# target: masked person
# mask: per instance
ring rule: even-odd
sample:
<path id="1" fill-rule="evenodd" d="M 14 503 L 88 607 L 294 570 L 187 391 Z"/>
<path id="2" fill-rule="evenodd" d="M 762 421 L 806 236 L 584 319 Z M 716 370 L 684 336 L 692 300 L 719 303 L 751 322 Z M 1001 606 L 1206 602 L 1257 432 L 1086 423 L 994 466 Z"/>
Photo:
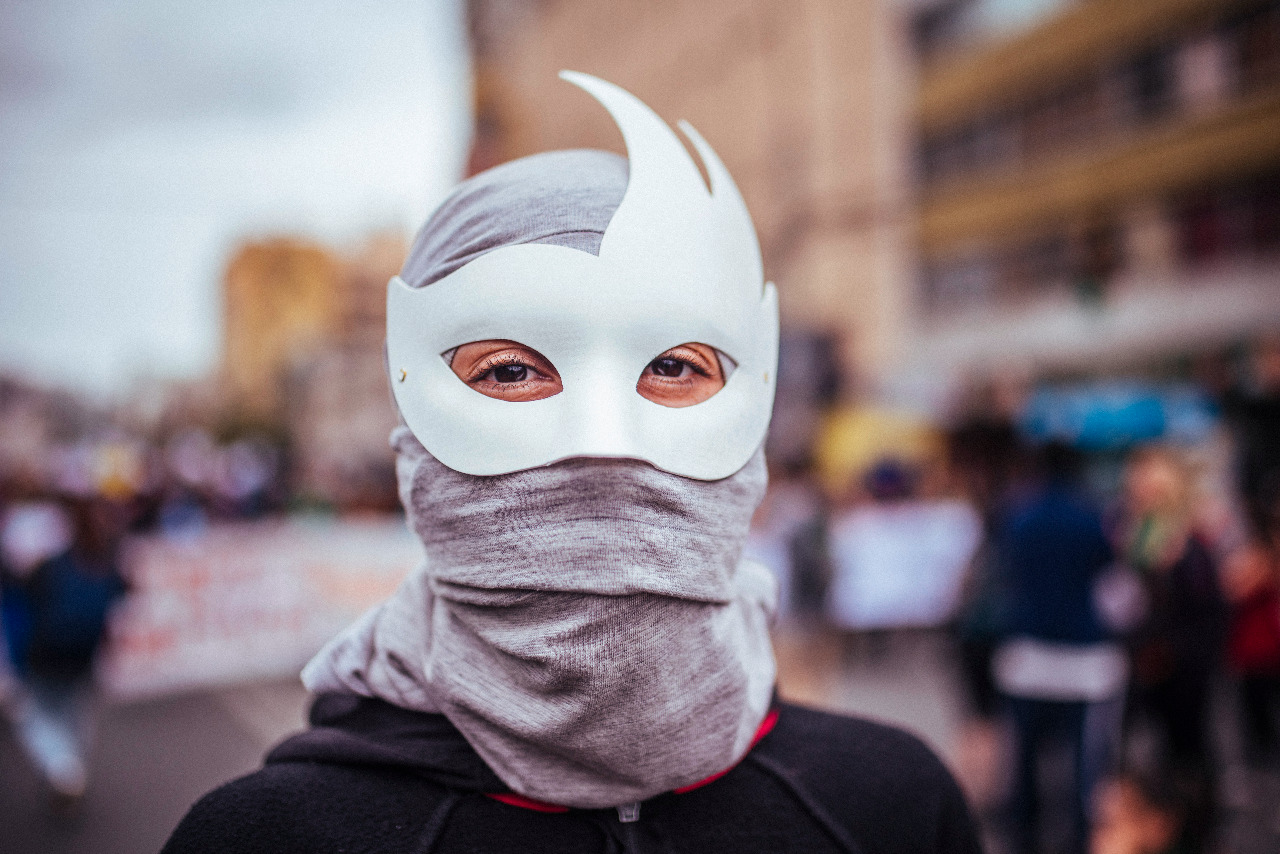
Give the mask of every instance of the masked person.
<path id="1" fill-rule="evenodd" d="M 165 852 L 406 851 L 970 852 L 979 849 L 963 796 L 939 761 L 916 739 L 891 728 L 778 703 L 768 628 L 776 595 L 771 575 L 740 557 L 748 525 L 767 484 L 762 446 L 772 404 L 778 333 L 775 291 L 763 282 L 756 236 L 738 191 L 714 152 L 688 125 L 682 126 L 705 166 L 710 187 L 672 130 L 630 94 L 587 75 L 564 73 L 608 108 L 623 132 L 630 159 L 598 151 L 553 152 L 502 165 L 463 183 L 427 221 L 389 292 L 387 357 L 391 382 L 404 423 L 393 434 L 401 499 L 427 559 L 391 597 L 330 643 L 304 670 L 303 680 L 316 695 L 310 729 L 272 750 L 263 769 L 214 791 L 196 804 L 174 833 Z"/>

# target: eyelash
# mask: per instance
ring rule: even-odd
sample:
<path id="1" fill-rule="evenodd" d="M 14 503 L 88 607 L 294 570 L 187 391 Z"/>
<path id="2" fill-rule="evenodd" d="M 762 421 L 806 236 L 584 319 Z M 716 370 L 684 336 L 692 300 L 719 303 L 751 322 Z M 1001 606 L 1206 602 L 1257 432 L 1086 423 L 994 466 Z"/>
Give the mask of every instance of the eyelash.
<path id="1" fill-rule="evenodd" d="M 540 371 L 515 354 L 500 354 L 484 360 L 474 368 L 467 382 L 472 383 L 482 381 L 484 377 L 496 368 L 507 366 L 518 366 L 525 367 L 530 373 L 541 375 Z M 518 383 L 505 384 L 508 385 L 517 385 Z"/>
<path id="2" fill-rule="evenodd" d="M 665 355 L 665 354 L 655 359 L 646 366 L 647 371 L 654 363 L 668 360 L 678 362 L 689 367 L 695 373 L 705 377 L 710 377 L 712 372 L 700 364 L 690 359 L 675 355 Z M 661 377 L 655 373 L 651 375 L 665 381 L 678 382 L 682 381 L 681 379 L 668 377 Z"/>

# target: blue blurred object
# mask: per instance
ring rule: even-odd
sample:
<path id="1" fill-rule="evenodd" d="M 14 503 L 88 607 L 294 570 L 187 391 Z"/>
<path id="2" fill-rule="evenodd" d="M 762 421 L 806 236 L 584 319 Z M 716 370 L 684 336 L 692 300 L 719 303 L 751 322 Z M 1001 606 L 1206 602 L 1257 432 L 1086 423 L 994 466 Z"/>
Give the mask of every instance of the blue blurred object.
<path id="1" fill-rule="evenodd" d="M 1117 450 L 1136 443 L 1161 439 L 1191 443 L 1205 438 L 1219 421 L 1213 401 L 1200 390 L 1189 384 L 1159 384 L 1134 381 L 1109 381 L 1069 386 L 1040 388 L 1033 394 L 1022 416 L 1021 427 L 1028 437 L 1038 442 L 1061 440 L 1086 450 Z"/>
<path id="2" fill-rule="evenodd" d="M 3 641 L 9 661 L 9 666 L 20 675 L 24 674 L 25 670 L 27 652 L 30 646 L 32 627 L 31 607 L 25 592 L 16 587 L 6 587 L 0 595 L 0 631 L 3 635 Z"/>
<path id="3" fill-rule="evenodd" d="M 905 500 L 913 495 L 916 482 L 916 472 L 906 463 L 896 458 L 886 457 L 878 460 L 867 473 L 864 479 L 864 485 L 870 495 L 877 501 L 886 501 Z"/>

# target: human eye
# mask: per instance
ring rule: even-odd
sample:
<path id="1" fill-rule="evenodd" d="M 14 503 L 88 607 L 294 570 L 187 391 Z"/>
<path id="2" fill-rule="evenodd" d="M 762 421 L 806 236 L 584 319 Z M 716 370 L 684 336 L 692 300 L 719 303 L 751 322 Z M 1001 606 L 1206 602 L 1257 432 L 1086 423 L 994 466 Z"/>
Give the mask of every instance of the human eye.
<path id="1" fill-rule="evenodd" d="M 527 401 L 538 400 L 558 394 L 563 387 L 558 373 L 550 361 L 535 350 L 517 342 L 504 340 L 485 340 L 458 346 L 448 362 L 455 375 L 478 392 L 486 396 L 509 401 Z"/>
<path id="2" fill-rule="evenodd" d="M 708 345 L 697 343 L 688 343 L 666 350 L 646 365 L 637 383 L 637 392 L 650 401 L 674 408 L 694 405 L 710 398 L 725 385 L 725 375 L 717 351 Z"/>
<path id="3" fill-rule="evenodd" d="M 712 379 L 720 373 L 715 360 L 714 353 L 700 352 L 706 345 L 699 345 L 699 350 L 685 344 L 665 352 L 657 358 L 650 362 L 645 371 L 655 377 L 674 380 L 691 380 L 695 375 Z"/>
<path id="4" fill-rule="evenodd" d="M 547 378 L 533 366 L 522 361 L 519 354 L 504 353 L 496 357 L 485 360 L 473 370 L 474 376 L 467 382 L 491 382 L 501 384 L 519 383 Z"/>
<path id="5" fill-rule="evenodd" d="M 672 357 L 661 357 L 654 360 L 647 366 L 647 370 L 655 376 L 673 379 L 681 379 L 698 370 L 687 361 Z"/>

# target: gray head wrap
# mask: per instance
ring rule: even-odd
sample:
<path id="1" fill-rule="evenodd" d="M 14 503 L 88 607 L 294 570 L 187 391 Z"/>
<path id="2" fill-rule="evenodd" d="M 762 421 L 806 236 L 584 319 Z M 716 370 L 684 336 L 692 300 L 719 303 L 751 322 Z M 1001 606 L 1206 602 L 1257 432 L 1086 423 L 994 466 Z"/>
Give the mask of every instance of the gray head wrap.
<path id="1" fill-rule="evenodd" d="M 444 201 L 419 231 L 399 277 L 412 287 L 427 286 L 487 252 L 506 246 L 534 243 L 559 245 L 598 255 L 603 234 L 626 191 L 628 172 L 627 161 L 619 155 L 594 149 L 542 153 L 497 166 L 464 182 Z"/>
<path id="2" fill-rule="evenodd" d="M 308 689 L 378 697 L 408 709 L 444 712 L 503 781 L 521 795 L 557 804 L 595 808 L 631 803 L 702 780 L 733 765 L 746 752 L 771 700 L 775 669 L 767 630 L 776 594 L 769 572 L 740 558 L 749 523 L 767 481 L 761 452 L 730 478 L 709 482 L 681 478 L 634 460 L 577 459 L 495 477 L 474 477 L 451 470 L 432 457 L 405 426 L 392 432 L 401 499 L 427 559 L 392 596 L 327 645 L 302 673 Z M 420 231 L 400 277 L 414 286 L 427 286 L 486 251 L 517 243 L 548 242 L 594 252 L 625 191 L 626 161 L 606 152 L 576 151 L 540 155 L 507 164 L 463 183 Z"/>

